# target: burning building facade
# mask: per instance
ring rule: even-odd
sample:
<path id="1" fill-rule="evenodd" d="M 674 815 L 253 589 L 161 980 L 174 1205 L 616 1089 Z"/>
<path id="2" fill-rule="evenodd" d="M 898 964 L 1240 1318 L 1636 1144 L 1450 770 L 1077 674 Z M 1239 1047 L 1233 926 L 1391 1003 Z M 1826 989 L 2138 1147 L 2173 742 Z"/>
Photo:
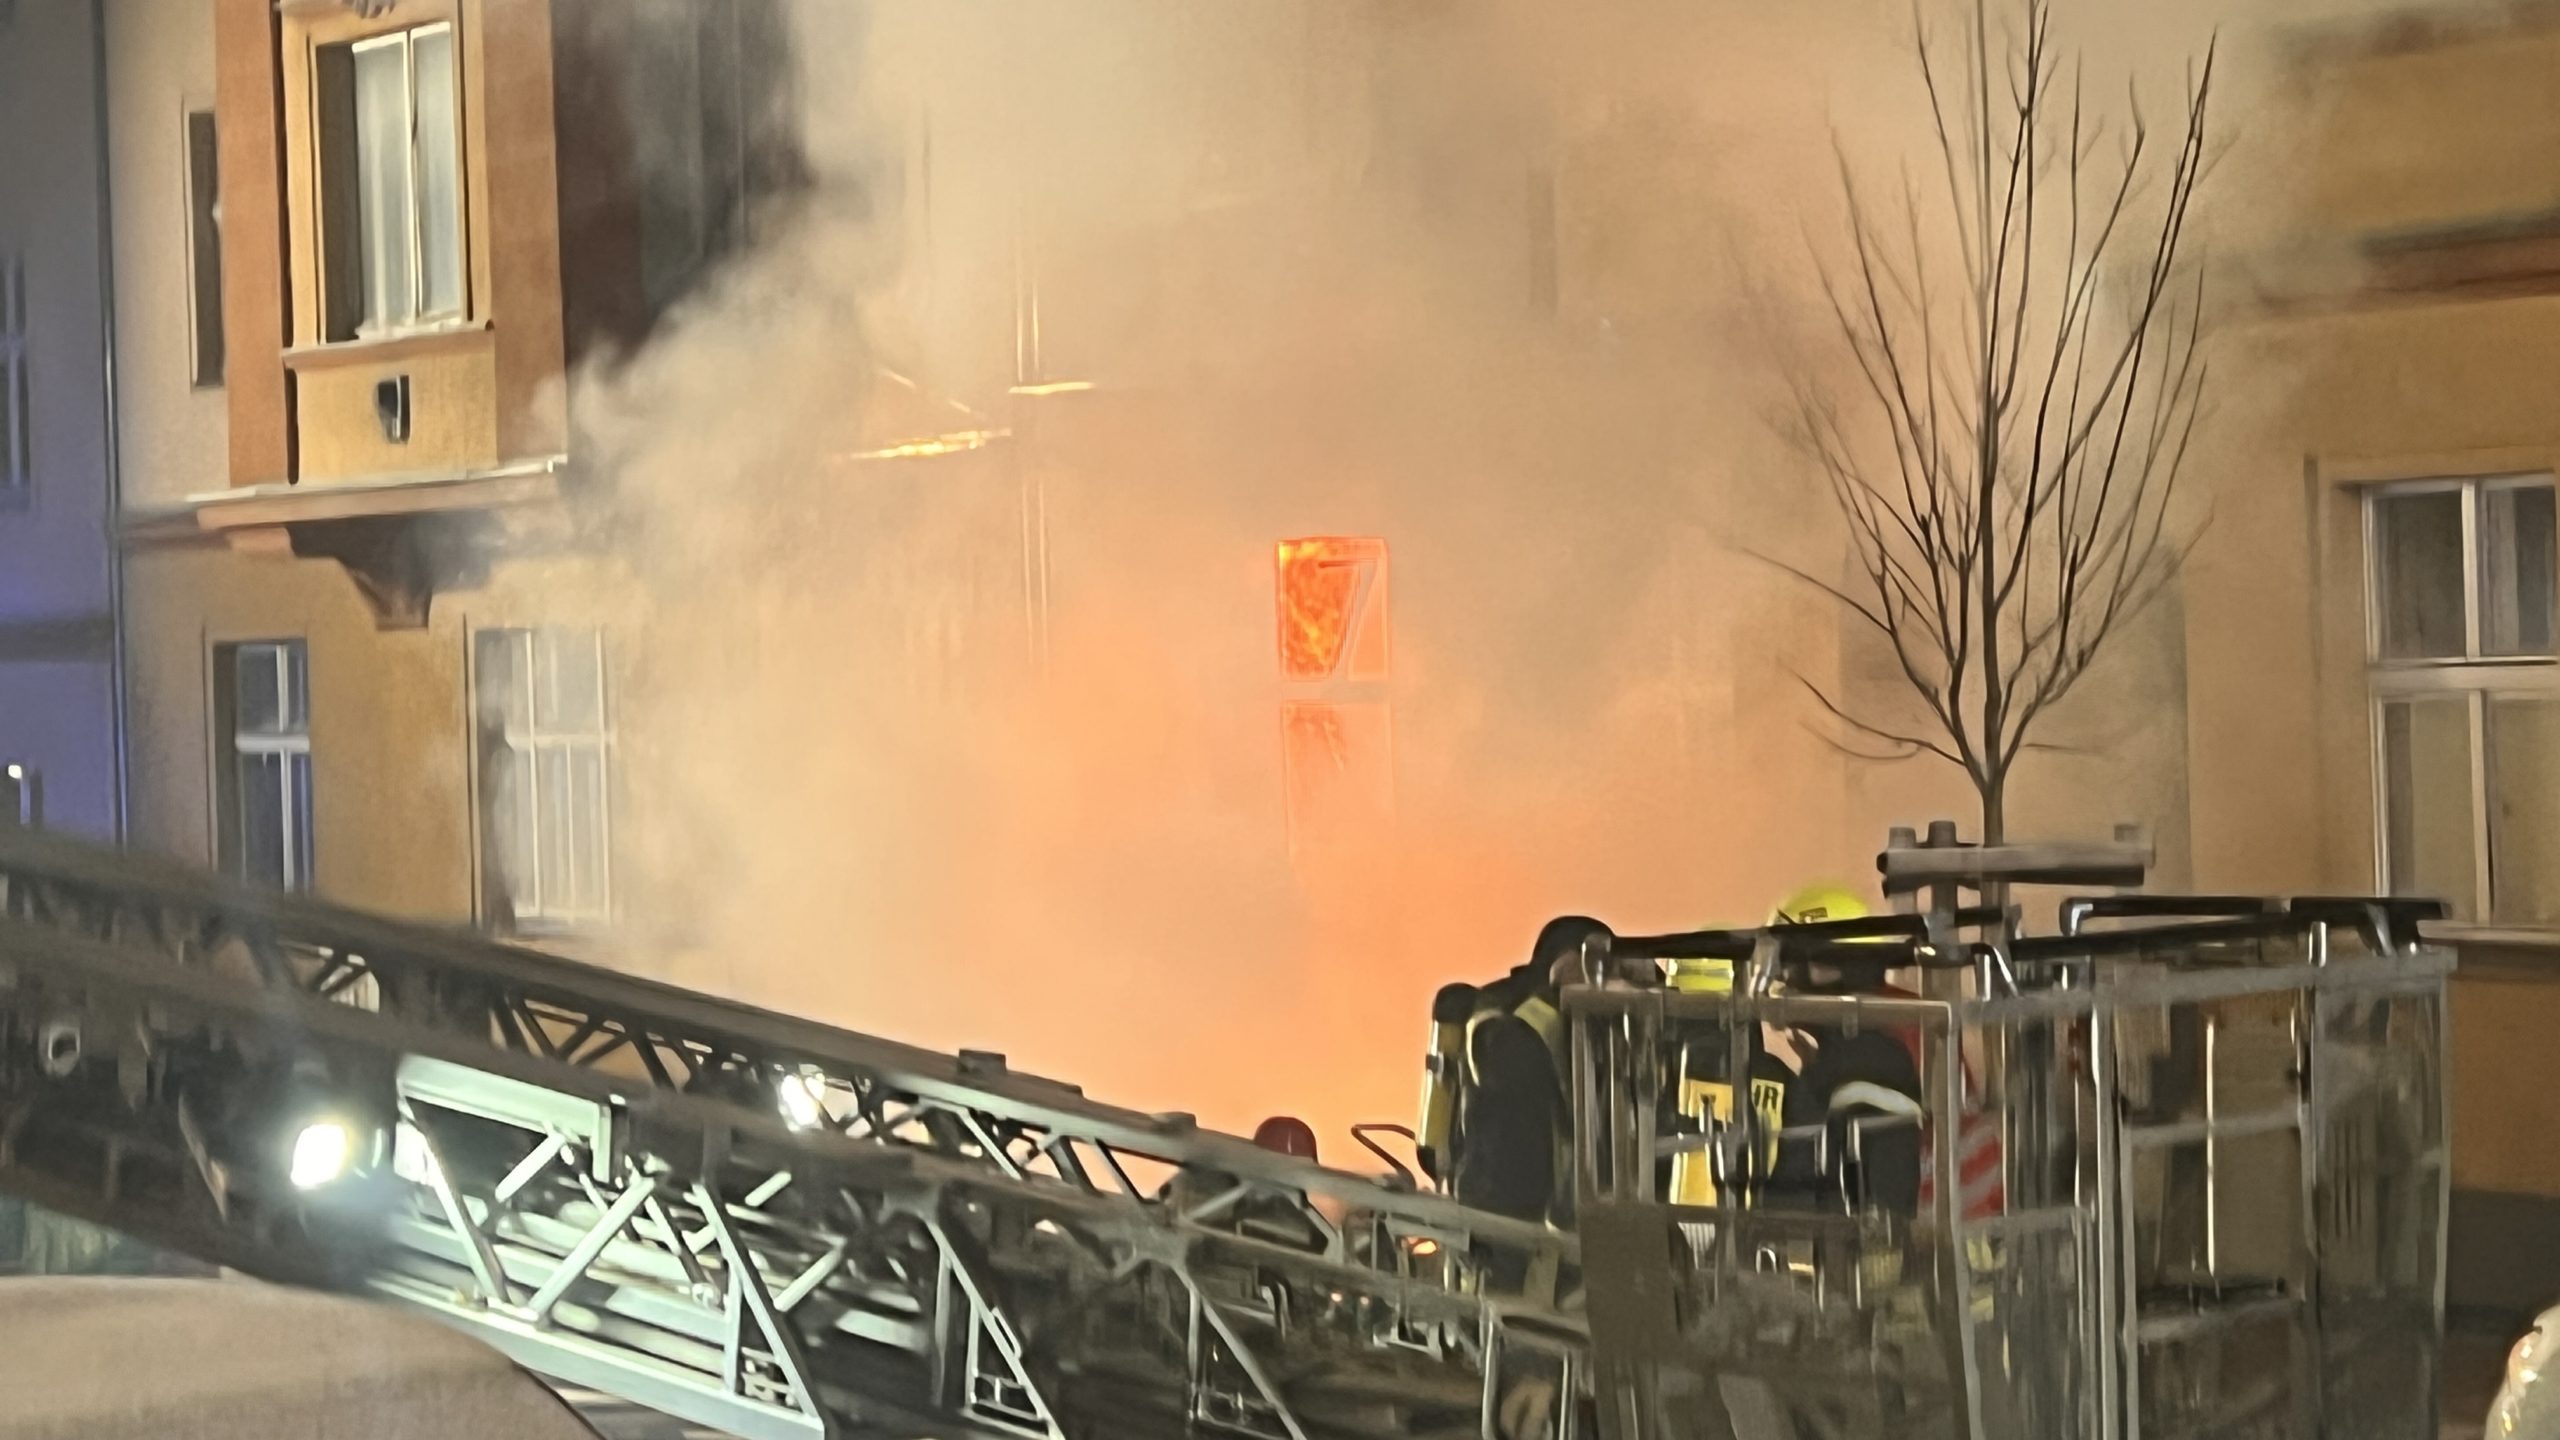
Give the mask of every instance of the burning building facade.
<path id="1" fill-rule="evenodd" d="M 1837 560 L 1820 493 L 1765 421 L 1806 228 L 1793 208 L 1830 162 L 1823 97 L 1691 62 L 1735 50 L 1871 62 L 1788 18 L 1702 34 L 1662 16 L 1611 28 L 1429 5 L 130 0 L 108 12 L 131 839 L 335 900 L 466 923 L 926 1044 L 983 1045 L 1137 1101 L 1248 1124 L 1262 1112 L 1342 1122 L 1401 1115 L 1432 987 L 1508 968 L 1543 918 L 1569 909 L 1639 930 L 1753 919 L 1806 877 L 1856 877 L 1886 822 L 1962 808 L 1927 762 L 1879 768 L 1824 735 L 1798 681 L 1890 692 L 1888 662 L 1776 565 Z M 2459 533 L 2549 536 L 2549 427 L 2515 377 L 2543 340 L 2531 127 L 2477 118 L 2544 51 L 2532 29 L 2325 42 L 2302 54 L 2306 253 L 2364 247 L 2348 289 L 2252 310 L 2238 343 L 2314 379 L 2225 407 L 2215 513 L 2188 580 L 2133 628 L 2029 772 L 2014 829 L 2144 823 L 2162 849 L 2159 881 L 2217 889 L 2471 888 L 2474 919 L 2546 924 L 2531 900 L 2527 787 L 2536 642 L 2517 597 L 2549 609 L 2549 565 L 2489 563 Z M 2410 612 L 2415 650 L 2367 652 L 2367 525 L 2412 555 L 2543 589 Z M 2560 1193 L 2520 1171 L 2471 1172 L 2482 1194 Z"/>
<path id="2" fill-rule="evenodd" d="M 1670 338 L 1697 313 L 1628 305 L 1602 208 L 1629 199 L 1568 162 L 1543 75 L 1445 76 L 1477 23 L 1324 4 L 1259 4 L 1213 20 L 1138 4 L 1035 20 L 989 7 L 788 17 L 842 43 L 760 51 L 779 6 L 170 4 L 112 17 L 107 76 L 117 113 L 194 118 L 119 127 L 119 265 L 137 278 L 120 340 L 137 843 L 351 902 L 490 928 L 884 1030 L 1014 1045 L 1082 1071 L 1118 1022 L 1095 1005 L 1066 1037 L 1017 1040 L 1023 981 L 1006 967 L 814 962 L 850 925 L 896 954 L 1034 955 L 1035 1003 L 1126 982 L 1217 1021 L 1203 1035 L 1321 1034 L 1348 1069 L 1312 1106 L 1330 1121 L 1402 1108 L 1414 996 L 1451 971 L 1498 967 L 1557 902 L 1663 923 L 1735 914 L 1843 853 L 1847 772 L 1779 696 L 1787 666 L 1832 667 L 1834 634 L 1717 535 L 1717 413 L 1686 398 L 1715 373 Z M 1096 1084 L 1176 1096 L 1206 1054 L 1186 1041 Z M 218 389 L 182 364 L 183 315 L 217 318 L 227 353 Z M 1197 1102 L 1238 1120 L 1278 1098 L 1244 1081 Z M 218 227 L 165 195 L 220 195 Z"/>
<path id="3" fill-rule="evenodd" d="M 458 3 L 371 6 L 166 3 L 116 8 L 107 71 L 120 122 L 118 260 L 133 286 L 119 340 L 134 652 L 127 683 L 143 713 L 131 760 L 147 799 L 134 810 L 133 838 L 265 883 L 522 931 L 588 923 L 610 912 L 610 678 L 617 657 L 590 616 L 522 596 L 573 597 L 563 495 L 574 488 L 565 377 L 593 355 L 639 343 L 671 303 L 753 230 L 760 197 L 788 187 L 787 165 L 757 128 L 779 50 L 769 6 L 703 6 L 694 35 L 622 27 L 612 7 Z M 181 364 L 175 317 L 191 314 L 224 339 L 226 364 L 211 376 Z M 634 131 L 650 95 L 648 166 Z M 682 143 L 687 168 L 654 162 Z"/>

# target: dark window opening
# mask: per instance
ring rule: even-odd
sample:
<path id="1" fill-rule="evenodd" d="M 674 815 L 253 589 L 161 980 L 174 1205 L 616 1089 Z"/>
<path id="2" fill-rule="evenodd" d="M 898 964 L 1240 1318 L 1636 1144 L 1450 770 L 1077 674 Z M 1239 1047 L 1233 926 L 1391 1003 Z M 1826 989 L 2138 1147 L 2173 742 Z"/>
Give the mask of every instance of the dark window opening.
<path id="1" fill-rule="evenodd" d="M 289 891 L 310 890 L 314 868 L 312 762 L 307 650 L 302 640 L 241 643 L 216 651 L 215 702 L 219 735 L 216 803 L 222 867 L 237 878 Z"/>
<path id="2" fill-rule="evenodd" d="M 0 506 L 23 506 L 32 484 L 30 431 L 32 422 L 27 373 L 24 275 L 16 256 L 0 253 Z"/>
<path id="3" fill-rule="evenodd" d="M 186 116 L 186 129 L 193 383 L 201 388 L 223 385 L 226 359 L 224 324 L 217 129 L 212 111 L 194 111 Z"/>

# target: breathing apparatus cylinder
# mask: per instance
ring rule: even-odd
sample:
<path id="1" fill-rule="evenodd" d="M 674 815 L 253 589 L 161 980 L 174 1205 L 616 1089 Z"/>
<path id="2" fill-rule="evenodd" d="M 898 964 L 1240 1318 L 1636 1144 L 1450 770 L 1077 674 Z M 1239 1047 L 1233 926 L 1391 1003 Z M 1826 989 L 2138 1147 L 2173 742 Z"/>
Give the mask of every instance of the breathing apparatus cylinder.
<path id="1" fill-rule="evenodd" d="M 1683 1148 L 1673 1159 L 1668 1192 L 1672 1204 L 1705 1206 L 1736 1201 L 1752 1176 L 1764 1175 L 1774 1162 L 1785 1084 L 1756 1046 L 1750 1058 L 1748 1114 L 1738 1114 L 1734 1103 L 1730 1041 L 1745 1032 L 1695 1036 L 1678 1047 L 1676 1111 L 1707 1138 L 1704 1148 Z M 1728 960 L 1675 960 L 1669 968 L 1670 987 L 1683 992 L 1730 993 L 1735 967 Z"/>
<path id="2" fill-rule="evenodd" d="M 1435 995 L 1416 1134 L 1419 1163 L 1426 1176 L 1445 1186 L 1453 1173 L 1451 1149 L 1465 1073 L 1468 1027 L 1479 1000 L 1478 986 L 1451 983 Z"/>
<path id="3" fill-rule="evenodd" d="M 1670 1202 L 1683 1205 L 1714 1205 L 1741 1202 L 1775 1167 L 1787 1081 L 1772 1073 L 1762 1057 L 1755 1055 L 1748 1080 L 1749 1108 L 1747 1115 L 1736 1116 L 1727 1046 L 1720 1040 L 1683 1044 L 1678 1057 L 1678 1111 L 1708 1137 L 1706 1147 L 1681 1150 L 1673 1160 L 1669 1191 Z"/>

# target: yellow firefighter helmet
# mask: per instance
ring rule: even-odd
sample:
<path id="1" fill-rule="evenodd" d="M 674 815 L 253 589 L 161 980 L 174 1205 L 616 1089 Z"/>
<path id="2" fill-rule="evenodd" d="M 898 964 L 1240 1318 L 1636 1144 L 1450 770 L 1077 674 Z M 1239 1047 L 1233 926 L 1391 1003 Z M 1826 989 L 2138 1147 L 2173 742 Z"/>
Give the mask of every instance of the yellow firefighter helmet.
<path id="1" fill-rule="evenodd" d="M 1778 905 L 1769 922 L 1774 925 L 1814 923 L 1865 918 L 1872 912 L 1864 901 L 1846 887 L 1834 884 L 1819 884 L 1799 890 Z"/>

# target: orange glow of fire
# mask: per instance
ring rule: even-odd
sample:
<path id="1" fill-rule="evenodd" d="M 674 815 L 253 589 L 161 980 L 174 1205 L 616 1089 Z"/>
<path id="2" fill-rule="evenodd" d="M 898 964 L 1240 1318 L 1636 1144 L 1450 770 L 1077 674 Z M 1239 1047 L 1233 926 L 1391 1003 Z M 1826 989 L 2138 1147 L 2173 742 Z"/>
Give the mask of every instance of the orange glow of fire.
<path id="1" fill-rule="evenodd" d="M 855 462 L 931 458 L 974 452 L 1009 437 L 1009 432 L 1001 430 L 972 430 L 941 435 L 847 455 L 843 459 Z"/>
<path id="2" fill-rule="evenodd" d="M 1280 659 L 1284 678 L 1294 681 L 1315 681 L 1338 677 L 1353 643 L 1354 605 L 1360 600 L 1364 567 L 1378 565 L 1383 559 L 1383 547 L 1376 539 L 1308 538 L 1280 542 L 1277 548 Z"/>
<path id="3" fill-rule="evenodd" d="M 1295 680 L 1323 679 L 1334 673 L 1348 639 L 1350 607 L 1357 583 L 1356 567 L 1340 562 L 1335 541 L 1319 540 L 1283 541 L 1278 548 L 1280 604 L 1280 656 L 1284 677 Z"/>
<path id="4" fill-rule="evenodd" d="M 1309 768 L 1302 772 L 1302 784 L 1318 783 L 1318 775 L 1326 770 L 1337 774 L 1348 767 L 1348 739 L 1342 711 L 1333 705 L 1293 704 L 1284 711 L 1287 749 L 1295 765 Z"/>

